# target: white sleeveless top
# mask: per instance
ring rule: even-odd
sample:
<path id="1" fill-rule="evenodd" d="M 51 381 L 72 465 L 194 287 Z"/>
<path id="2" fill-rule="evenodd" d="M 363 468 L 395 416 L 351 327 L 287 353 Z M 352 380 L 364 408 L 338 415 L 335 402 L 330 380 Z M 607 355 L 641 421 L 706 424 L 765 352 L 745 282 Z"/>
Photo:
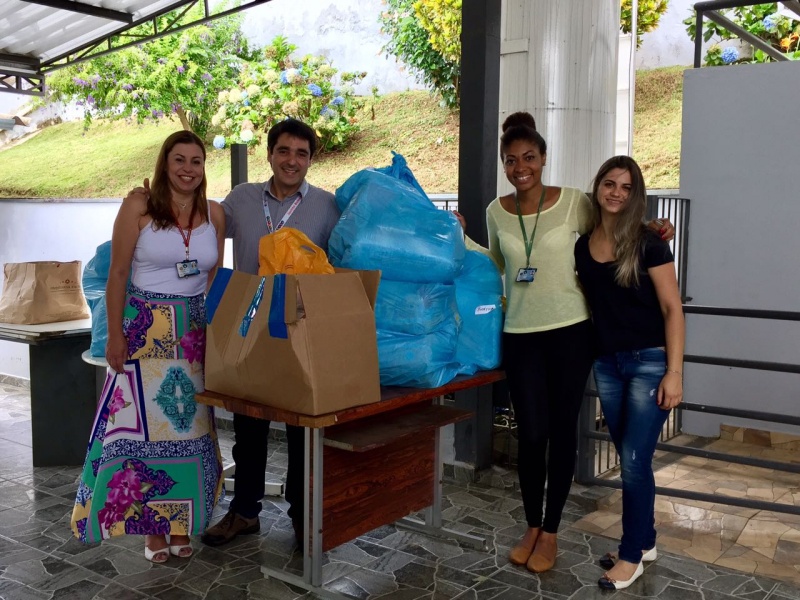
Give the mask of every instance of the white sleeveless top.
<path id="1" fill-rule="evenodd" d="M 211 220 L 209 205 L 208 222 L 204 223 L 192 230 L 189 246 L 190 259 L 197 260 L 200 274 L 181 278 L 177 274 L 176 264 L 186 259 L 186 251 L 183 238 L 177 227 L 155 229 L 152 222 L 143 228 L 140 232 L 133 255 L 131 283 L 142 290 L 178 296 L 195 296 L 205 292 L 207 284 L 209 271 L 216 266 L 218 257 L 217 232 Z"/>

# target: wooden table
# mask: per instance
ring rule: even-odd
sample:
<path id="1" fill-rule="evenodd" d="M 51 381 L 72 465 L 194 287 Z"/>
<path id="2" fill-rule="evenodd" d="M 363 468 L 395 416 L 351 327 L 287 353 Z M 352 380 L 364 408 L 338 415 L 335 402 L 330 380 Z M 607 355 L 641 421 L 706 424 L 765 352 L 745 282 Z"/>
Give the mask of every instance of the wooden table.
<path id="1" fill-rule="evenodd" d="M 96 408 L 95 381 L 94 368 L 81 360 L 81 353 L 89 348 L 91 341 L 91 319 L 36 325 L 23 325 L 0 323 L 0 340 L 23 343 L 29 346 L 30 365 L 33 467 L 62 466 L 79 466 L 83 464 Z"/>
<path id="2" fill-rule="evenodd" d="M 469 418 L 472 412 L 443 405 L 444 395 L 493 383 L 505 378 L 502 370 L 482 371 L 472 376 L 460 376 L 446 385 L 435 389 L 383 387 L 379 402 L 316 416 L 309 416 L 207 391 L 196 396 L 197 401 L 237 413 L 305 428 L 304 522 L 309 535 L 305 541 L 303 578 L 268 567 L 261 567 L 264 574 L 329 598 L 343 598 L 341 594 L 322 589 L 322 553 L 382 525 L 393 523 L 431 535 L 459 540 L 480 549 L 486 547 L 485 539 L 443 528 L 441 511 L 442 489 L 442 464 L 440 456 L 440 427 Z M 426 508 L 424 522 L 407 516 Z"/>

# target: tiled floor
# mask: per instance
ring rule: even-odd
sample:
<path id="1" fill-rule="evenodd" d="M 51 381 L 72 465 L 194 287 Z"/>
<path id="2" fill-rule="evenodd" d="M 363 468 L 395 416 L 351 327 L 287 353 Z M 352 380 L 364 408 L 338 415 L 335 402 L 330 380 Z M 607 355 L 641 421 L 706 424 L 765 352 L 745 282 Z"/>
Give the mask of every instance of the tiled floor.
<path id="1" fill-rule="evenodd" d="M 660 496 L 656 500 L 656 527 L 659 534 L 658 545 L 665 550 L 716 565 L 728 567 L 749 573 L 779 578 L 800 588 L 800 516 L 774 512 L 741 508 L 719 503 L 713 504 Z M 655 472 L 657 485 L 670 488 L 771 501 L 783 504 L 800 505 L 800 474 L 728 463 L 695 457 L 660 454 L 656 462 L 662 464 Z M 757 435 L 746 436 L 732 434 L 709 444 L 706 448 L 715 451 L 768 459 L 788 463 L 800 464 L 800 448 L 796 442 L 779 439 L 771 443 Z M 617 491 L 600 501 L 600 509 L 578 521 L 574 526 L 584 532 L 617 538 L 621 533 L 621 492 Z"/>
<path id="2" fill-rule="evenodd" d="M 766 577 L 747 574 L 665 552 L 629 590 L 603 593 L 595 584 L 602 571 L 595 560 L 616 545 L 615 541 L 575 528 L 596 504 L 591 498 L 605 495 L 596 489 L 578 489 L 567 507 L 560 537 L 560 552 L 555 570 L 538 576 L 508 564 L 504 556 L 524 530 L 521 501 L 513 487 L 447 484 L 443 512 L 449 527 L 486 536 L 490 544 L 488 552 L 477 552 L 447 541 L 438 541 L 386 526 L 326 553 L 324 560 L 325 587 L 363 599 L 411 600 L 418 599 L 510 600 L 535 598 L 583 600 L 593 598 L 658 598 L 664 600 L 800 600 L 800 587 Z M 172 559 L 165 565 L 155 565 L 143 559 L 141 538 L 116 538 L 95 546 L 83 546 L 71 538 L 68 526 L 79 468 L 31 468 L 29 397 L 25 391 L 0 384 L 0 524 L 0 597 L 7 599 L 113 599 L 158 598 L 166 600 L 196 599 L 293 599 L 312 595 L 262 576 L 259 565 L 267 564 L 298 573 L 302 562 L 294 547 L 291 525 L 284 512 L 285 504 L 279 497 L 267 502 L 261 517 L 261 534 L 242 538 L 218 550 L 196 543 L 192 559 Z M 274 476 L 279 479 L 286 464 L 285 447 L 276 442 L 269 458 Z M 497 469 L 491 479 L 508 483 L 510 475 Z M 223 453 L 229 456 L 231 437 L 223 431 Z M 216 513 L 222 514 L 228 505 L 224 500 Z"/>

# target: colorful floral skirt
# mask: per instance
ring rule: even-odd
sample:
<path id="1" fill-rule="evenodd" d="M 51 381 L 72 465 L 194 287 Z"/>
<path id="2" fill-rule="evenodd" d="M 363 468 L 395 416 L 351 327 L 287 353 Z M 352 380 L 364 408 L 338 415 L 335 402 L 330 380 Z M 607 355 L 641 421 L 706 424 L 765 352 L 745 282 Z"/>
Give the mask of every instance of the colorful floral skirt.
<path id="1" fill-rule="evenodd" d="M 123 315 L 123 327 L 130 348 L 124 374 L 108 373 L 98 407 L 72 517 L 72 531 L 82 542 L 89 543 L 122 534 L 149 535 L 165 534 L 190 535 L 201 533 L 207 525 L 222 488 L 222 465 L 212 408 L 195 402 L 194 395 L 204 390 L 205 308 L 203 297 L 171 297 L 129 287 Z"/>

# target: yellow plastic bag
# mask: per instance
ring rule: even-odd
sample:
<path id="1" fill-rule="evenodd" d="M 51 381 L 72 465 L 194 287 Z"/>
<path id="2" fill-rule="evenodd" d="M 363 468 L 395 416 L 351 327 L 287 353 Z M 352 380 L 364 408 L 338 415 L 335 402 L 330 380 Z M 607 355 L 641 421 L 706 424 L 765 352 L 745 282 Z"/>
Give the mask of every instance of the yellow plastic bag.
<path id="1" fill-rule="evenodd" d="M 295 228 L 283 227 L 277 231 L 261 238 L 259 242 L 259 276 L 279 274 L 334 274 L 334 269 L 329 262 L 324 251 L 313 243 L 305 234 Z"/>

